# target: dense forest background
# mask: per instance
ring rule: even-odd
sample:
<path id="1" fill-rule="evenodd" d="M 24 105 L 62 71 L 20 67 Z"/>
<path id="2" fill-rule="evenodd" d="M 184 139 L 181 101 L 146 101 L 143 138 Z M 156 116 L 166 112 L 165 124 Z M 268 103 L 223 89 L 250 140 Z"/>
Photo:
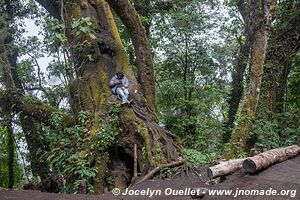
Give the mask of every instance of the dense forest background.
<path id="1" fill-rule="evenodd" d="M 300 0 L 261 1 L 244 0 L 137 0 L 66 1 L 0 0 L 0 180 L 0 187 L 19 188 L 28 182 L 37 183 L 39 178 L 46 179 L 51 172 L 57 172 L 66 178 L 66 192 L 77 193 L 84 184 L 86 188 L 85 193 L 100 193 L 115 186 L 124 187 L 133 182 L 134 172 L 133 143 L 138 145 L 138 173 L 142 177 L 159 164 L 185 161 L 190 166 L 211 162 L 220 157 L 245 157 L 255 142 L 261 143 L 268 149 L 300 143 Z M 110 94 L 108 87 L 109 78 L 118 70 L 124 71 L 132 87 L 131 94 L 137 105 L 132 108 L 122 107 Z M 40 36 L 28 36 L 25 21 L 33 21 Z M 160 173 L 162 179 L 179 168 L 163 168 Z M 40 62 L 44 57 L 49 57 L 50 63 Z M 135 88 L 140 92 L 134 93 Z"/>

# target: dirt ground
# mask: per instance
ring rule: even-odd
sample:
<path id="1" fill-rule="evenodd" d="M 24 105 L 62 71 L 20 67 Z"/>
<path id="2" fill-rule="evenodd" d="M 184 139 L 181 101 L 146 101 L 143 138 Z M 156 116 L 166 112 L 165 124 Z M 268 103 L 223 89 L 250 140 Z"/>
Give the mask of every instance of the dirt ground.
<path id="1" fill-rule="evenodd" d="M 300 156 L 275 165 L 255 175 L 249 175 L 241 170 L 231 175 L 226 177 L 226 180 L 218 184 L 210 186 L 205 184 L 207 180 L 204 167 L 198 169 L 198 171 L 203 173 L 203 175 L 199 177 L 194 174 L 190 174 L 189 177 L 180 175 L 172 180 L 149 180 L 131 189 L 131 192 L 140 193 L 140 195 L 114 195 L 110 192 L 102 195 L 73 195 L 59 194 L 43 193 L 38 191 L 10 190 L 4 190 L 0 191 L 0 200 L 115 200 L 144 200 L 148 199 L 167 200 L 191 200 L 192 198 L 188 195 L 166 195 L 166 193 L 177 192 L 182 192 L 188 194 L 190 188 L 194 188 L 205 187 L 209 189 L 209 192 L 214 192 L 214 190 L 228 190 L 229 193 L 231 189 L 232 191 L 231 195 L 218 195 L 206 194 L 203 199 L 206 200 L 214 199 L 221 200 L 237 199 L 254 200 L 275 200 L 300 199 Z M 258 192 L 257 195 L 242 195 L 241 192 L 248 194 Z M 142 191 L 145 194 L 141 195 Z M 123 194 L 125 191 L 121 191 Z"/>

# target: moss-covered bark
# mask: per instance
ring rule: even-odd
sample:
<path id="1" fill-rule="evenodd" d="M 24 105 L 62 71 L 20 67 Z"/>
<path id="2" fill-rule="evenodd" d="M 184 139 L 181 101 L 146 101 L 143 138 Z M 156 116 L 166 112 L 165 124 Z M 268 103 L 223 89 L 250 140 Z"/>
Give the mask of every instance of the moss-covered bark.
<path id="1" fill-rule="evenodd" d="M 248 34 L 250 41 L 251 49 L 250 58 L 250 62 L 249 64 L 251 69 L 250 76 L 250 83 L 248 91 L 242 103 L 241 112 L 239 117 L 237 120 L 238 124 L 234 128 L 232 136 L 230 141 L 229 148 L 226 154 L 227 157 L 231 157 L 236 156 L 241 153 L 246 149 L 246 143 L 250 133 L 252 125 L 255 119 L 257 105 L 259 98 L 263 73 L 266 51 L 267 47 L 268 35 L 270 27 L 271 21 L 275 13 L 276 5 L 276 1 L 272 0 L 261 0 L 259 1 L 242 1 L 243 12 L 242 14 L 246 16 L 245 21 L 246 25 L 248 28 Z"/>
<path id="2" fill-rule="evenodd" d="M 47 124 L 45 125 L 50 125 L 51 123 L 50 124 L 51 115 L 56 112 L 60 112 L 58 109 L 46 104 L 41 103 L 40 101 L 31 97 L 25 95 L 21 92 L 17 90 L 11 89 L 5 91 L 4 90 L 0 90 L 0 111 L 2 112 L 6 112 L 10 110 L 13 112 L 17 113 L 21 112 L 26 115 L 32 117 L 40 122 Z M 62 113 L 63 120 L 63 126 L 70 126 L 74 124 L 74 122 L 73 118 L 66 114 Z"/>
<path id="3" fill-rule="evenodd" d="M 12 75 L 11 70 L 11 66 L 9 60 L 9 51 L 7 50 L 11 44 L 10 45 L 11 41 L 7 41 L 10 36 L 9 30 L 6 26 L 5 28 L 1 29 L 2 35 L 1 33 L 0 40 L 0 64 L 1 68 L 0 69 L 2 72 L 2 77 L 4 84 L 6 88 L 14 88 L 15 86 Z M 7 25 L 8 27 L 8 24 Z"/>

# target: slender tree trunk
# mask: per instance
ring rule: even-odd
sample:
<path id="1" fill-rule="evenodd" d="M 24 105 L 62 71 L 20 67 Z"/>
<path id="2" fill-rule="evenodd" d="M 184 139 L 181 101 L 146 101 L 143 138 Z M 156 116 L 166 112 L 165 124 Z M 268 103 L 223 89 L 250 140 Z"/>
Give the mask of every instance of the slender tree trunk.
<path id="1" fill-rule="evenodd" d="M 182 82 L 183 80 L 184 93 L 184 97 L 187 102 L 188 100 L 188 98 L 189 94 L 188 96 L 189 91 L 187 90 L 189 90 L 187 85 L 189 84 L 188 81 L 189 72 L 188 55 L 188 37 L 186 34 L 184 39 L 185 41 L 184 52 L 185 50 L 184 57 L 184 62 L 183 77 L 181 78 L 183 78 Z M 186 111 L 186 114 L 188 114 L 188 111 Z"/>
<path id="2" fill-rule="evenodd" d="M 234 69 L 232 73 L 232 79 L 231 88 L 232 86 L 229 102 L 228 120 L 226 123 L 226 128 L 225 132 L 223 136 L 223 143 L 225 143 L 229 142 L 236 117 L 239 105 L 244 93 L 244 88 L 243 83 L 245 70 L 248 63 L 249 56 L 250 50 L 250 46 L 248 37 L 246 37 L 246 41 L 242 44 L 240 44 L 240 47 L 239 52 L 234 65 Z"/>
<path id="3" fill-rule="evenodd" d="M 184 38 L 185 43 L 184 48 L 184 56 L 183 75 L 182 79 L 183 83 L 184 93 L 184 98 L 186 102 L 191 102 L 192 98 L 192 90 L 191 85 L 192 79 L 190 70 L 188 54 L 190 53 L 188 52 L 189 46 L 189 39 L 188 35 L 185 35 Z M 196 125 L 190 122 L 190 120 L 186 120 L 184 126 L 185 132 L 188 133 L 193 136 L 196 137 Z M 186 118 L 186 119 L 190 119 L 192 116 L 191 117 L 193 107 L 187 103 L 183 111 L 182 111 Z"/>
<path id="4" fill-rule="evenodd" d="M 290 63 L 286 63 L 285 68 L 284 66 L 283 72 L 279 80 L 278 89 L 277 87 L 276 95 L 276 99 L 275 112 L 277 113 L 281 113 L 285 112 L 286 104 L 286 98 L 287 88 L 288 80 L 288 76 L 290 72 L 290 67 L 291 63 L 289 62 Z"/>
<path id="5" fill-rule="evenodd" d="M 14 135 L 12 125 L 12 119 L 10 115 L 11 114 L 7 114 L 5 118 L 5 127 L 7 128 L 8 136 L 8 143 L 7 141 L 8 147 L 8 188 L 12 189 L 14 186 L 14 156 L 15 158 L 14 151 Z"/>
<path id="6" fill-rule="evenodd" d="M 230 141 L 229 148 L 226 154 L 227 157 L 232 157 L 237 155 L 241 153 L 245 150 L 246 146 L 247 139 L 249 135 L 252 125 L 255 119 L 256 109 L 259 98 L 265 58 L 267 46 L 268 36 L 271 20 L 275 13 L 276 1 L 272 0 L 264 0 L 256 1 L 251 0 L 247 1 L 244 1 L 244 6 L 246 7 L 247 13 L 246 23 L 249 28 L 249 37 L 251 46 L 250 59 L 251 74 L 250 75 L 250 83 L 248 91 L 243 101 L 241 109 L 241 113 L 237 121 L 238 123 L 234 130 Z"/>

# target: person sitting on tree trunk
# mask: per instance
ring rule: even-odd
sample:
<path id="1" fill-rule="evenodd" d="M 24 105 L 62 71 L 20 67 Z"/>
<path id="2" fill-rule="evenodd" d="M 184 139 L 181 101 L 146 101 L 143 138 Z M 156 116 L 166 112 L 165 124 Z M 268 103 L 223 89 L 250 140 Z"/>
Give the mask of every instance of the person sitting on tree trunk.
<path id="1" fill-rule="evenodd" d="M 111 89 L 113 94 L 118 96 L 119 99 L 122 100 L 122 104 L 127 104 L 131 103 L 128 101 L 129 92 L 127 88 L 128 88 L 129 82 L 128 84 L 128 79 L 125 77 L 123 72 L 117 72 L 115 76 L 113 76 L 109 83 L 109 85 Z"/>

